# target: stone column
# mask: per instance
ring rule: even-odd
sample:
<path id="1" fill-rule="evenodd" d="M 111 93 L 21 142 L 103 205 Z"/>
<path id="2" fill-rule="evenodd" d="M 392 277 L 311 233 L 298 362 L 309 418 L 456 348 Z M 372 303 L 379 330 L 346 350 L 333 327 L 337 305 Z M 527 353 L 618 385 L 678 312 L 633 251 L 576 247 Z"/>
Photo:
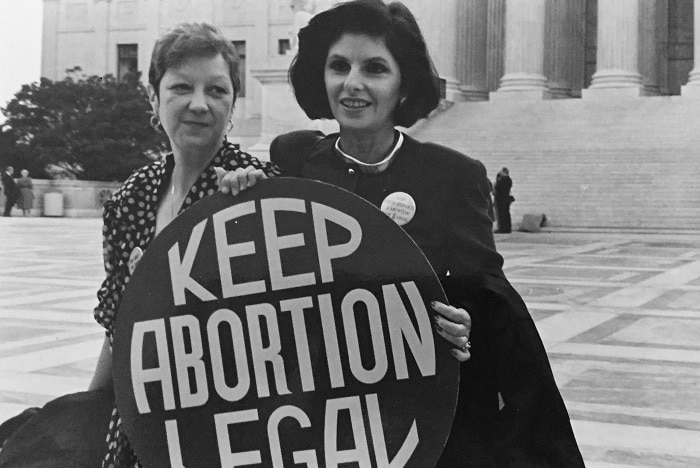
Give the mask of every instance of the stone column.
<path id="1" fill-rule="evenodd" d="M 139 67 L 142 71 L 141 75 L 141 79 L 144 83 L 148 83 L 148 72 L 150 65 L 152 51 L 156 41 L 161 33 L 161 2 L 146 1 L 139 4 L 139 14 L 143 15 L 143 18 L 149 18 L 145 23 L 145 27 L 143 39 L 143 45 L 139 45 Z"/>
<path id="2" fill-rule="evenodd" d="M 486 78 L 487 54 L 487 3 L 482 0 L 464 0 L 465 14 L 465 20 L 460 22 L 458 32 L 458 42 L 464 45 L 464 53 L 458 57 L 458 69 L 460 70 L 461 90 L 464 99 L 470 101 L 488 100 L 488 90 Z"/>
<path id="3" fill-rule="evenodd" d="M 446 88 L 446 101 L 464 101 L 460 88 L 460 71 L 459 66 L 460 62 L 459 57 L 466 56 L 465 41 L 458 39 L 460 29 L 463 29 L 463 24 L 466 20 L 466 5 L 464 0 L 442 0 L 433 2 L 427 2 L 421 9 L 420 15 L 417 19 L 426 40 L 431 57 L 441 78 L 445 80 Z"/>
<path id="4" fill-rule="evenodd" d="M 488 0 L 487 5 L 487 87 L 489 91 L 496 91 L 499 85 L 500 79 L 503 75 L 504 65 L 504 49 L 505 23 L 505 0 Z"/>
<path id="5" fill-rule="evenodd" d="M 657 46 L 657 30 L 667 22 L 668 9 L 660 9 L 659 6 L 663 4 L 667 4 L 667 0 L 640 0 L 639 28 L 639 59 L 638 66 L 642 78 L 643 94 L 647 96 L 660 96 L 659 73 L 658 63 L 660 59 Z"/>
<path id="6" fill-rule="evenodd" d="M 267 68 L 267 63 L 270 57 L 270 49 L 268 37 L 270 33 L 270 0 L 257 0 L 254 4 L 253 9 L 254 27 L 250 39 L 246 44 L 247 64 L 250 70 L 259 68 L 263 69 Z M 262 94 L 261 83 L 257 80 L 251 80 L 253 81 L 246 91 L 246 113 L 245 118 L 250 119 L 258 119 L 262 118 Z"/>
<path id="7" fill-rule="evenodd" d="M 657 58 L 656 69 L 657 81 L 659 88 L 660 95 L 669 95 L 668 82 L 668 73 L 669 67 L 668 52 L 669 30 L 668 26 L 669 6 L 669 0 L 658 0 L 655 2 L 656 12 L 656 24 L 655 35 L 656 45 L 655 49 Z"/>
<path id="8" fill-rule="evenodd" d="M 504 75 L 501 79 L 497 94 L 507 93 L 530 97 L 542 98 L 548 96 L 547 81 L 544 74 L 545 11 L 546 12 L 545 0 L 506 0 L 505 31 L 505 44 Z"/>
<path id="9" fill-rule="evenodd" d="M 261 126 L 261 132 L 259 140 L 247 151 L 262 160 L 269 160 L 269 145 L 276 135 L 295 130 L 306 129 L 320 130 L 326 133 L 332 133 L 338 131 L 337 123 L 333 120 L 322 121 L 322 120 L 311 121 L 297 103 L 291 86 L 288 82 L 288 69 L 293 57 L 289 55 L 278 55 L 276 50 L 272 49 L 267 38 L 272 28 L 270 24 L 270 8 L 280 5 L 272 0 L 260 0 L 256 5 L 256 31 L 251 48 L 255 54 L 251 64 L 250 74 L 258 83 Z"/>
<path id="10" fill-rule="evenodd" d="M 579 94 L 582 85 L 584 57 L 585 0 L 548 0 L 546 15 L 545 73 L 548 78 L 549 90 L 553 98 L 568 98 Z"/>
<path id="11" fill-rule="evenodd" d="M 694 10 L 694 67 L 690 73 L 688 83 L 681 88 L 681 96 L 691 96 L 700 98 L 700 0 L 694 0 L 693 8 Z"/>
<path id="12" fill-rule="evenodd" d="M 641 94 L 642 82 L 638 67 L 639 59 L 639 17 L 640 9 L 639 0 L 598 0 L 597 62 L 596 72 L 593 76 L 591 87 L 583 92 L 584 97 L 599 95 L 598 90 L 605 90 L 604 95 L 608 94 L 637 96 Z"/>
<path id="13" fill-rule="evenodd" d="M 246 43 L 247 62 L 250 67 L 250 74 L 255 80 L 247 89 L 245 119 L 260 119 L 261 131 L 260 139 L 247 151 L 262 160 L 269 160 L 269 146 L 275 130 L 272 121 L 276 115 L 269 109 L 271 105 L 266 96 L 272 97 L 271 89 L 274 89 L 275 93 L 281 95 L 284 103 L 289 103 L 289 96 L 285 95 L 284 90 L 288 88 L 284 74 L 284 66 L 289 64 L 290 57 L 283 63 L 270 64 L 271 57 L 268 36 L 270 32 L 271 0 L 257 0 L 254 6 L 254 13 L 255 22 L 250 43 Z"/>
<path id="14" fill-rule="evenodd" d="M 54 80 L 58 79 L 57 53 L 59 17 L 59 0 L 43 0 L 43 14 L 42 39 L 41 76 Z"/>
<path id="15" fill-rule="evenodd" d="M 90 74 L 103 75 L 111 71 L 107 64 L 108 57 L 114 57 L 115 53 L 110 54 L 109 45 L 109 20 L 110 12 L 109 12 L 111 0 L 94 0 L 94 8 L 93 12 L 94 26 L 93 62 L 90 70 L 85 70 Z"/>

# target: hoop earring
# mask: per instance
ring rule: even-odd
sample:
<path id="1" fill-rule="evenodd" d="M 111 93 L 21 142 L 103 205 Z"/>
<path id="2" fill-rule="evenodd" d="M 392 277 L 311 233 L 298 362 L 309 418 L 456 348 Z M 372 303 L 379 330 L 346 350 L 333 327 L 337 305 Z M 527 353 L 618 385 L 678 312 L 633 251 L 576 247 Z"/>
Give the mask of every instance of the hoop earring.
<path id="1" fill-rule="evenodd" d="M 158 116 L 154 114 L 150 117 L 149 122 L 152 127 L 155 130 L 159 132 L 163 129 L 162 128 L 161 122 Z"/>
<path id="2" fill-rule="evenodd" d="M 231 132 L 234 127 L 234 124 L 232 120 L 230 119 L 229 118 L 227 130 L 226 133 L 227 133 Z"/>

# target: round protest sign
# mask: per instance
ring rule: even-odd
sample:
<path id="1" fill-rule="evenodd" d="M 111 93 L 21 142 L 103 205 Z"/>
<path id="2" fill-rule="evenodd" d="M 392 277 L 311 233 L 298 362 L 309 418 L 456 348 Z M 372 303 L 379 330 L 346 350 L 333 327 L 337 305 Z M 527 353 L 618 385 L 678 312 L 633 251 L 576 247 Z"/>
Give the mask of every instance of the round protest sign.
<path id="1" fill-rule="evenodd" d="M 450 355 L 450 345 L 433 331 L 431 300 L 446 302 L 440 283 L 420 249 L 394 221 L 363 199 L 331 185 L 308 180 L 283 178 L 260 181 L 256 187 L 235 197 L 219 194 L 208 197 L 178 216 L 149 246 L 132 275 L 119 309 L 113 345 L 113 372 L 117 403 L 129 441 L 145 467 L 293 466 L 434 467 L 446 442 L 455 412 L 460 364 Z"/>

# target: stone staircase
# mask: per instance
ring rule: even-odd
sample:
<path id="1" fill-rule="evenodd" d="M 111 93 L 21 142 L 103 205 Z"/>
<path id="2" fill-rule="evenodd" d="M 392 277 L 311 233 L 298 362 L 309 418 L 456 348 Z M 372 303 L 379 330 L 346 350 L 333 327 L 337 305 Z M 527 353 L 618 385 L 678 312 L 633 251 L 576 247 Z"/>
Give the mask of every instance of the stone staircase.
<path id="1" fill-rule="evenodd" d="M 647 229 L 700 229 L 700 99 L 677 96 L 633 98 L 596 96 L 589 99 L 544 100 L 506 99 L 501 96 L 493 101 L 456 103 L 413 127 L 409 132 L 419 140 L 436 142 L 463 152 L 485 163 L 492 182 L 502 166 L 508 167 L 514 184 L 512 193 L 516 199 L 511 209 L 515 228 L 525 213 L 544 213 L 551 227 Z"/>

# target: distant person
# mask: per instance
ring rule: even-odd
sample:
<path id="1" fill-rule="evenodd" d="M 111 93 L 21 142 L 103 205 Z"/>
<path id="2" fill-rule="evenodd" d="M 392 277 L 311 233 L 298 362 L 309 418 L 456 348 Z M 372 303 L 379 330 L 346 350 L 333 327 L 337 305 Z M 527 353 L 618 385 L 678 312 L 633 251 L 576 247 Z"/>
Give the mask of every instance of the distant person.
<path id="1" fill-rule="evenodd" d="M 494 189 L 494 195 L 497 219 L 497 233 L 511 233 L 512 229 L 510 211 L 510 206 L 514 199 L 511 195 L 512 181 L 509 175 L 509 170 L 504 166 L 501 171 L 497 174 Z"/>
<path id="2" fill-rule="evenodd" d="M 11 216 L 12 207 L 15 205 L 18 195 L 18 190 L 17 185 L 13 176 L 14 172 L 14 168 L 11 166 L 7 166 L 5 170 L 2 174 L 2 184 L 4 188 L 6 198 L 3 216 L 7 217 Z"/>
<path id="3" fill-rule="evenodd" d="M 16 183 L 19 190 L 19 197 L 17 203 L 18 207 L 22 210 L 24 216 L 30 214 L 33 207 L 34 195 L 33 186 L 33 182 L 29 175 L 29 171 L 26 169 L 21 169 L 21 176 Z"/>
<path id="4" fill-rule="evenodd" d="M 490 180 L 491 179 L 487 179 L 488 185 L 488 215 L 492 222 L 496 222 L 495 210 L 493 196 L 494 187 Z"/>

